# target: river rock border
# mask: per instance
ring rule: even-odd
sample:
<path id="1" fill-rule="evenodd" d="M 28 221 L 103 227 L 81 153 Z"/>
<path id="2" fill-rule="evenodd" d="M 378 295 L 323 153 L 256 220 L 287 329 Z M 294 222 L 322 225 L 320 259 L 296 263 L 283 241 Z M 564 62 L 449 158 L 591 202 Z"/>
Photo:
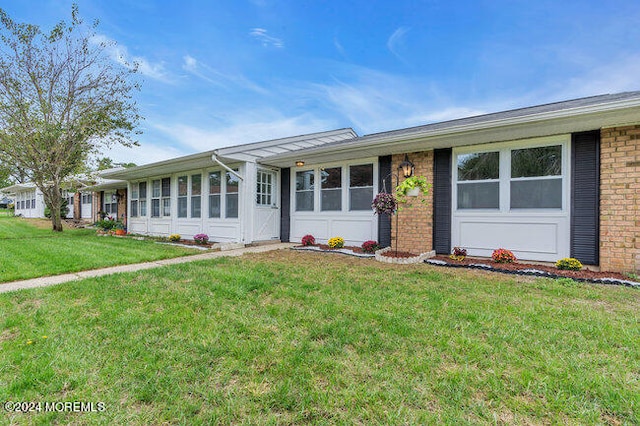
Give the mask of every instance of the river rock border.
<path id="1" fill-rule="evenodd" d="M 386 263 L 397 264 L 411 264 L 422 263 L 428 259 L 433 257 L 436 255 L 435 251 L 426 252 L 413 257 L 404 258 L 400 258 L 384 256 L 384 252 L 385 253 L 392 250 L 391 246 L 375 251 L 375 259 L 380 262 Z"/>

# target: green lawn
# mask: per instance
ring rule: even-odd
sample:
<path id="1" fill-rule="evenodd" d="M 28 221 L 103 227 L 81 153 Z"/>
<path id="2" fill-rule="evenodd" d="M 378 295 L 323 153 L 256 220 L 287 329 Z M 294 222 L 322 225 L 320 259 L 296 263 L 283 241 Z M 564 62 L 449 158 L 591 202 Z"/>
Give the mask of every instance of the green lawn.
<path id="1" fill-rule="evenodd" d="M 450 270 L 424 265 L 396 266 L 336 255 L 282 251 L 233 258 L 224 258 L 69 283 L 53 287 L 0 294 L 0 400 L 105 402 L 105 412 L 5 414 L 5 422 L 38 424 L 490 424 L 638 424 L 640 420 L 640 291 L 632 289 L 513 277 L 474 271 Z"/>
<path id="2" fill-rule="evenodd" d="M 128 238 L 102 237 L 96 236 L 94 230 L 86 229 L 70 229 L 60 233 L 53 233 L 50 229 L 50 222 L 44 221 L 0 216 L 0 283 L 11 281 L 105 267 L 115 265 L 136 263 L 193 254 L 195 250 L 156 244 L 151 241 L 139 241 Z"/>

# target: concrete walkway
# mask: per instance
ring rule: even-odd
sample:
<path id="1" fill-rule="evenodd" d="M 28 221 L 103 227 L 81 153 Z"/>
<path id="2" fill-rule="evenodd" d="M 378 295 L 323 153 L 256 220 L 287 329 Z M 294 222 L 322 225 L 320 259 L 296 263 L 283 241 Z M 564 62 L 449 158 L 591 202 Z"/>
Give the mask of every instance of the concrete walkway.
<path id="1" fill-rule="evenodd" d="M 36 278 L 27 280 L 4 283 L 0 283 L 0 293 L 32 288 L 52 286 L 58 284 L 82 279 L 103 276 L 123 272 L 132 272 L 164 266 L 186 263 L 195 261 L 212 259 L 220 257 L 233 257 L 240 256 L 246 253 L 256 253 L 289 248 L 295 245 L 290 243 L 277 243 L 264 245 L 253 247 L 248 247 L 230 250 L 208 252 L 201 254 L 180 257 L 136 264 L 122 265 L 98 269 L 60 275 Z"/>

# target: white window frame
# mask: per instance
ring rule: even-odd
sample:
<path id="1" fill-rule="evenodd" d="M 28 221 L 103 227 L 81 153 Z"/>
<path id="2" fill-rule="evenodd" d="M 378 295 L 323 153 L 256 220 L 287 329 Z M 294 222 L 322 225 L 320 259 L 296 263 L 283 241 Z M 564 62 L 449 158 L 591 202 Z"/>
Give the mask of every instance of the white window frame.
<path id="1" fill-rule="evenodd" d="M 472 215 L 479 214 L 506 213 L 513 214 L 548 213 L 552 214 L 565 213 L 569 211 L 570 185 L 570 135 L 560 135 L 548 137 L 538 138 L 520 141 L 511 141 L 485 145 L 454 148 L 452 158 L 452 212 L 457 215 L 468 214 Z M 562 174 L 552 178 L 562 178 L 562 208 L 519 208 L 511 209 L 511 195 L 510 191 L 511 177 L 511 150 L 552 146 L 561 145 L 562 161 Z M 457 201 L 458 173 L 458 156 L 473 153 L 495 152 L 499 152 L 499 209 L 459 209 Z M 465 182 L 486 182 L 495 180 L 482 180 L 480 181 L 462 181 Z"/>
<path id="2" fill-rule="evenodd" d="M 277 192 L 276 188 L 277 184 L 277 174 L 275 171 L 263 169 L 258 169 L 256 173 L 256 205 L 259 207 L 277 207 Z M 270 176 L 270 182 L 264 180 L 265 176 Z"/>

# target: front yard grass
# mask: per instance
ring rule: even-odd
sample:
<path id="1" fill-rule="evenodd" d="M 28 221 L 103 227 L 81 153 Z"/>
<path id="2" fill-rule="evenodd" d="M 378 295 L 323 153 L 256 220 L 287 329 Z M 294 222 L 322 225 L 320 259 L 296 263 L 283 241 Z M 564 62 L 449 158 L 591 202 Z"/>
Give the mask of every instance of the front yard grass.
<path id="1" fill-rule="evenodd" d="M 505 276 L 477 271 L 445 270 L 426 265 L 398 266 L 334 255 L 286 251 L 190 263 L 0 295 L 0 401 L 68 401 L 105 402 L 105 412 L 4 414 L 9 422 L 53 424 L 629 424 L 640 422 L 640 292 L 634 289 Z"/>
<path id="2" fill-rule="evenodd" d="M 95 230 L 85 229 L 66 229 L 61 233 L 52 233 L 49 221 L 0 216 L 0 283 L 37 277 L 62 274 L 123 264 L 129 264 L 163 259 L 197 253 L 195 250 L 165 245 L 160 245 L 150 241 L 139 241 L 128 238 L 102 237 L 96 236 Z"/>

